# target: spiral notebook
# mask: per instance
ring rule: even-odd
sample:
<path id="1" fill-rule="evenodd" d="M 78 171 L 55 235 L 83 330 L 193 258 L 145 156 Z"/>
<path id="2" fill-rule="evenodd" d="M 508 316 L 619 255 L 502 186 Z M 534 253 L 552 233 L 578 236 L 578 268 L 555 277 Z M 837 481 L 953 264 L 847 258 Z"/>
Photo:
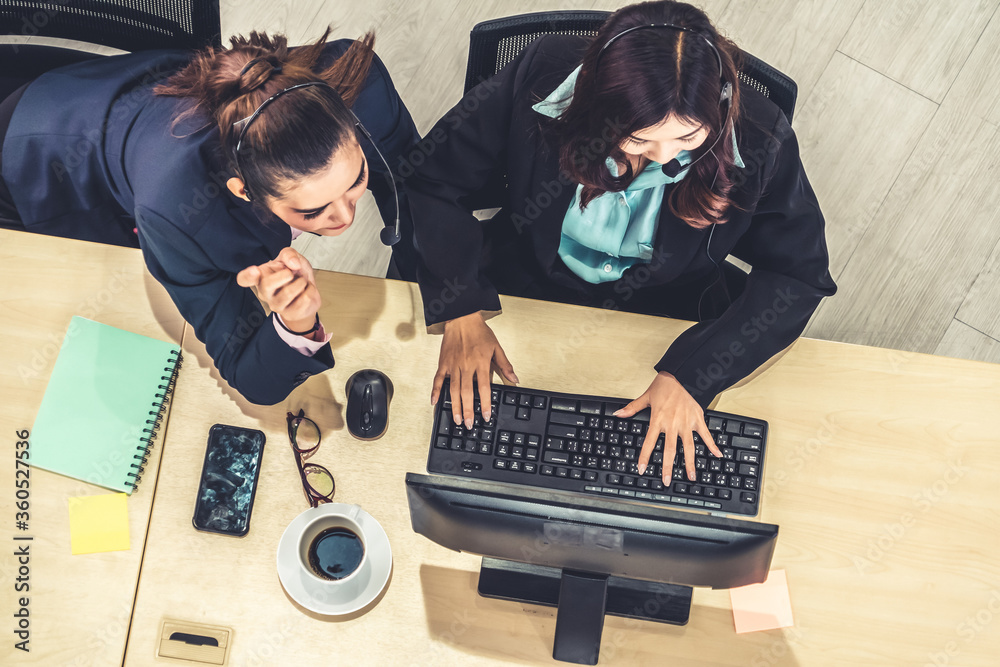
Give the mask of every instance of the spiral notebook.
<path id="1" fill-rule="evenodd" d="M 164 414 L 166 403 L 174 386 L 180 361 L 180 349 L 175 345 L 79 317 L 72 317 L 30 435 L 30 465 L 65 475 L 110 489 L 131 494 L 138 484 Z"/>

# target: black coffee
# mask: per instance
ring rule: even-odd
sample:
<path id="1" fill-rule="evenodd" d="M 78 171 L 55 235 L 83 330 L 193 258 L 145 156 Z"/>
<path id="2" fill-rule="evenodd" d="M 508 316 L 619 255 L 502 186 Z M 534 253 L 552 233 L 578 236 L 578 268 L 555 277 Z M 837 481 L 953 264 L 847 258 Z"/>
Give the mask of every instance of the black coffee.
<path id="1" fill-rule="evenodd" d="M 317 575 L 328 580 L 340 580 L 352 574 L 359 566 L 364 555 L 364 546 L 360 538 L 352 531 L 343 527 L 337 527 L 324 530 L 317 535 L 311 543 L 308 552 L 308 558 L 310 566 Z"/>

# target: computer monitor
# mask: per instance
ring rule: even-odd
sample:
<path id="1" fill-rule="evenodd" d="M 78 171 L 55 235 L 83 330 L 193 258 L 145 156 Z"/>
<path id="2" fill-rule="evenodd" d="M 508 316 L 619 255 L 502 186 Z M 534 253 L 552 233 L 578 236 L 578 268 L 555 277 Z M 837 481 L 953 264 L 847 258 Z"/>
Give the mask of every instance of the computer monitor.
<path id="1" fill-rule="evenodd" d="M 479 595 L 558 607 L 553 655 L 554 659 L 582 664 L 597 664 L 605 614 L 683 625 L 688 621 L 693 586 L 726 589 L 765 581 L 779 530 L 775 525 L 686 512 L 634 502 L 494 482 L 408 473 L 405 481 L 413 531 L 447 548 L 484 556 L 479 583 Z"/>

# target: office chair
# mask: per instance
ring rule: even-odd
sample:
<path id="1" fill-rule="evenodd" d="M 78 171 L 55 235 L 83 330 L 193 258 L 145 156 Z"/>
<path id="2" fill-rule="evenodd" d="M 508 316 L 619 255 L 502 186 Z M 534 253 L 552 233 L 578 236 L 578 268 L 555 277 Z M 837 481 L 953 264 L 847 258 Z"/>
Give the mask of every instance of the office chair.
<path id="1" fill-rule="evenodd" d="M 553 11 L 518 15 L 482 22 L 474 26 L 470 34 L 470 49 L 465 82 L 465 92 L 497 72 L 514 58 L 522 49 L 540 36 L 551 34 L 594 36 L 611 12 L 602 11 Z M 739 70 L 739 79 L 742 84 L 751 86 L 777 105 L 791 124 L 797 93 L 797 86 L 791 78 L 748 53 L 743 52 Z"/>
<path id="2" fill-rule="evenodd" d="M 221 45 L 220 0 L 0 0 L 0 34 L 73 40 L 132 52 L 155 49 L 196 49 L 209 44 Z M 26 44 L 0 44 L 0 100 L 20 84 L 51 69 L 99 56 L 79 48 Z"/>

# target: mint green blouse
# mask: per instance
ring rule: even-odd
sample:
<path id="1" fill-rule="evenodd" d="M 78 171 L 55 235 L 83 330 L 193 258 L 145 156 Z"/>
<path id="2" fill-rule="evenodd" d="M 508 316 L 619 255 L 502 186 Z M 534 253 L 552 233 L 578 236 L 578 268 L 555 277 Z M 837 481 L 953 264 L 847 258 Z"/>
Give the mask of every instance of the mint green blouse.
<path id="1" fill-rule="evenodd" d="M 567 267 L 583 280 L 594 284 L 618 280 L 626 270 L 638 263 L 647 263 L 652 259 L 653 243 L 666 185 L 682 180 L 689 171 L 685 169 L 672 178 L 664 174 L 660 163 L 650 162 L 622 192 L 607 192 L 593 199 L 582 212 L 579 205 L 583 185 L 578 186 L 564 218 L 558 254 Z M 580 69 L 578 66 L 546 99 L 532 106 L 536 112 L 555 118 L 569 106 Z M 613 177 L 619 174 L 617 163 L 609 157 L 605 163 Z M 690 152 L 684 150 L 676 157 L 682 166 L 691 162 Z M 735 130 L 732 132 L 736 166 L 744 167 L 736 146 Z"/>

